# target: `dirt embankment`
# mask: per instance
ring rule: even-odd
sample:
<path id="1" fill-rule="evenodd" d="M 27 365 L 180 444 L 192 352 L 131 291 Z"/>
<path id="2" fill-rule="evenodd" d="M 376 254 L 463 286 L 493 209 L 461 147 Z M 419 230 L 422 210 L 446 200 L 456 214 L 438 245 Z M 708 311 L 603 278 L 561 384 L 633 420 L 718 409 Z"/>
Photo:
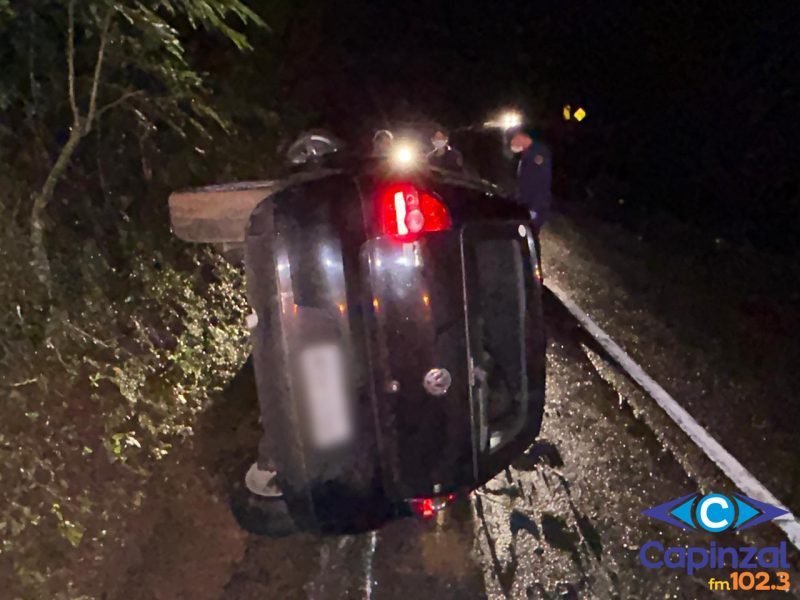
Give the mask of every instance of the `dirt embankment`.
<path id="1" fill-rule="evenodd" d="M 137 555 L 153 557 L 153 551 L 137 547 L 136 539 L 160 524 L 150 508 L 156 496 L 187 487 L 181 458 L 193 442 L 200 418 L 213 395 L 226 386 L 247 358 L 248 345 L 243 323 L 247 310 L 239 271 L 205 250 L 169 245 L 131 231 L 129 246 L 112 261 L 107 250 L 90 241 L 56 245 L 71 252 L 52 251 L 53 291 L 51 298 L 32 281 L 27 266 L 27 234 L 9 222 L 0 235 L 1 254 L 20 258 L 0 264 L 0 303 L 11 310 L 0 312 L 0 458 L 0 584 L 9 598 L 100 597 L 114 579 L 122 579 Z M 180 516 L 190 518 L 191 509 Z"/>

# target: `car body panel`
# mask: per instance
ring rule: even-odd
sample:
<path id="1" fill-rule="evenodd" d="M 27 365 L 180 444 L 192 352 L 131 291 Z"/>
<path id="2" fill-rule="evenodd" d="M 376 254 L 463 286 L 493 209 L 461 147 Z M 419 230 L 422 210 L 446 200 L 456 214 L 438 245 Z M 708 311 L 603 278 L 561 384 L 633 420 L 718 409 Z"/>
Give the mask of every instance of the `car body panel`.
<path id="1" fill-rule="evenodd" d="M 253 335 L 255 368 L 266 441 L 292 514 L 303 528 L 329 530 L 345 522 L 377 523 L 392 505 L 403 500 L 471 490 L 498 472 L 534 440 L 540 427 L 544 388 L 544 336 L 536 252 L 525 210 L 501 197 L 491 185 L 430 170 L 400 175 L 375 160 L 313 176 L 307 174 L 271 188 L 250 214 L 244 237 L 248 295 L 259 320 Z M 453 227 L 405 241 L 381 234 L 375 204 L 385 184 L 401 180 L 436 194 L 449 210 Z M 505 420 L 516 425 L 503 444 L 489 448 L 492 426 L 491 398 L 505 397 Z M 446 371 L 449 381 L 445 394 L 426 386 L 426 376 Z"/>

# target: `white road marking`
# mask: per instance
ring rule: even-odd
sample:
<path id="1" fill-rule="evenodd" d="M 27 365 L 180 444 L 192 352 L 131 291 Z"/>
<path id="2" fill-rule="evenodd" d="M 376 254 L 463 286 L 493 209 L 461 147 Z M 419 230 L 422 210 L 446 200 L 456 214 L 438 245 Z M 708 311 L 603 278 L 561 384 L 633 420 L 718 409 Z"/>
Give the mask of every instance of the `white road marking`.
<path id="1" fill-rule="evenodd" d="M 764 502 L 786 508 L 772 493 L 710 434 L 654 380 L 601 328 L 576 304 L 562 288 L 549 281 L 547 287 L 577 320 L 581 325 L 627 372 L 689 437 L 722 471 L 741 491 L 745 495 Z M 800 520 L 790 512 L 772 521 L 783 530 L 792 544 L 800 551 Z"/>
<path id="2" fill-rule="evenodd" d="M 377 543 L 377 531 L 372 531 L 370 535 L 369 544 L 365 552 L 365 581 L 364 596 L 365 600 L 371 600 L 373 588 L 373 564 Z"/>

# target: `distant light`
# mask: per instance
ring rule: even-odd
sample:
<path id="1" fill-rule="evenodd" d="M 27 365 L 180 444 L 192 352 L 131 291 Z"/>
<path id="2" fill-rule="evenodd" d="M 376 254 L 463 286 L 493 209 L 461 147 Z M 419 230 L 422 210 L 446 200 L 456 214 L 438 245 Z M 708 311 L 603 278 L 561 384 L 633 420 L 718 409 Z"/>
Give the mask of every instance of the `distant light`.
<path id="1" fill-rule="evenodd" d="M 346 305 L 343 303 L 339 303 L 338 306 L 339 310 L 341 314 L 344 314 L 346 310 Z"/>
<path id="2" fill-rule="evenodd" d="M 430 298 L 428 294 L 423 294 L 422 299 L 425 306 L 430 306 Z"/>
<path id="3" fill-rule="evenodd" d="M 586 111 L 582 108 L 580 107 L 573 112 L 573 117 L 579 122 L 581 122 L 586 116 Z"/>
<path id="4" fill-rule="evenodd" d="M 570 120 L 571 116 L 571 107 L 568 103 L 566 106 L 565 104 L 562 110 L 562 113 L 564 120 Z"/>
<path id="5" fill-rule="evenodd" d="M 501 113 L 494 118 L 484 123 L 484 127 L 491 128 L 499 128 L 505 130 L 513 129 L 522 125 L 523 123 L 523 115 L 518 111 L 509 109 Z"/>
<path id="6" fill-rule="evenodd" d="M 505 111 L 501 116 L 499 121 L 502 128 L 506 130 L 518 127 L 522 124 L 522 116 L 519 112 L 515 111 Z"/>

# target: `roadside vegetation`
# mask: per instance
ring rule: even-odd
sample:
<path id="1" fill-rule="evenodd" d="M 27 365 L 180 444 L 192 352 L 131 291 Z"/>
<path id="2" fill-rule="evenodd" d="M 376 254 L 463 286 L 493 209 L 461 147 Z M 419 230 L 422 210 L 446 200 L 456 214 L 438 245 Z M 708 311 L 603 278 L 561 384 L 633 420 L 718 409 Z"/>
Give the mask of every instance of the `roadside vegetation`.
<path id="1" fill-rule="evenodd" d="M 142 504 L 150 472 L 186 437 L 192 435 L 195 417 L 238 370 L 248 353 L 246 332 L 241 327 L 247 308 L 241 292 L 241 273 L 208 251 L 195 252 L 159 247 L 155 238 L 134 230 L 129 233 L 138 239 L 125 257 L 125 269 L 113 268 L 102 250 L 90 240 L 74 239 L 74 254 L 52 253 L 53 294 L 60 299 L 50 303 L 47 317 L 43 308 L 48 303 L 45 288 L 31 283 L 31 270 L 24 260 L 2 261 L 0 302 L 12 309 L 3 312 L 0 348 L 3 394 L 3 417 L 0 421 L 0 489 L 2 549 L 0 564 L 6 590 L 14 590 L 12 597 L 71 597 L 90 592 L 108 551 L 125 543 L 125 522 Z M 26 232 L 7 225 L 0 242 L 4 255 L 23 258 L 30 253 Z"/>
<path id="2" fill-rule="evenodd" d="M 98 598 L 104 565 L 111 552 L 125 545 L 125 524 L 143 505 L 150 475 L 192 432 L 198 415 L 241 367 L 248 353 L 242 273 L 208 249 L 181 244 L 170 237 L 165 207 L 168 190 L 220 176 L 265 175 L 272 156 L 246 157 L 239 89 L 216 89 L 213 75 L 199 71 L 193 58 L 209 45 L 219 48 L 222 62 L 250 48 L 245 32 L 262 28 L 263 19 L 238 0 L 46 1 L 19 3 L 0 0 L 0 199 L 0 539 L 0 584 L 4 598 Z M 248 132 L 269 141 L 278 127 L 276 114 L 263 107 L 248 112 Z"/>

